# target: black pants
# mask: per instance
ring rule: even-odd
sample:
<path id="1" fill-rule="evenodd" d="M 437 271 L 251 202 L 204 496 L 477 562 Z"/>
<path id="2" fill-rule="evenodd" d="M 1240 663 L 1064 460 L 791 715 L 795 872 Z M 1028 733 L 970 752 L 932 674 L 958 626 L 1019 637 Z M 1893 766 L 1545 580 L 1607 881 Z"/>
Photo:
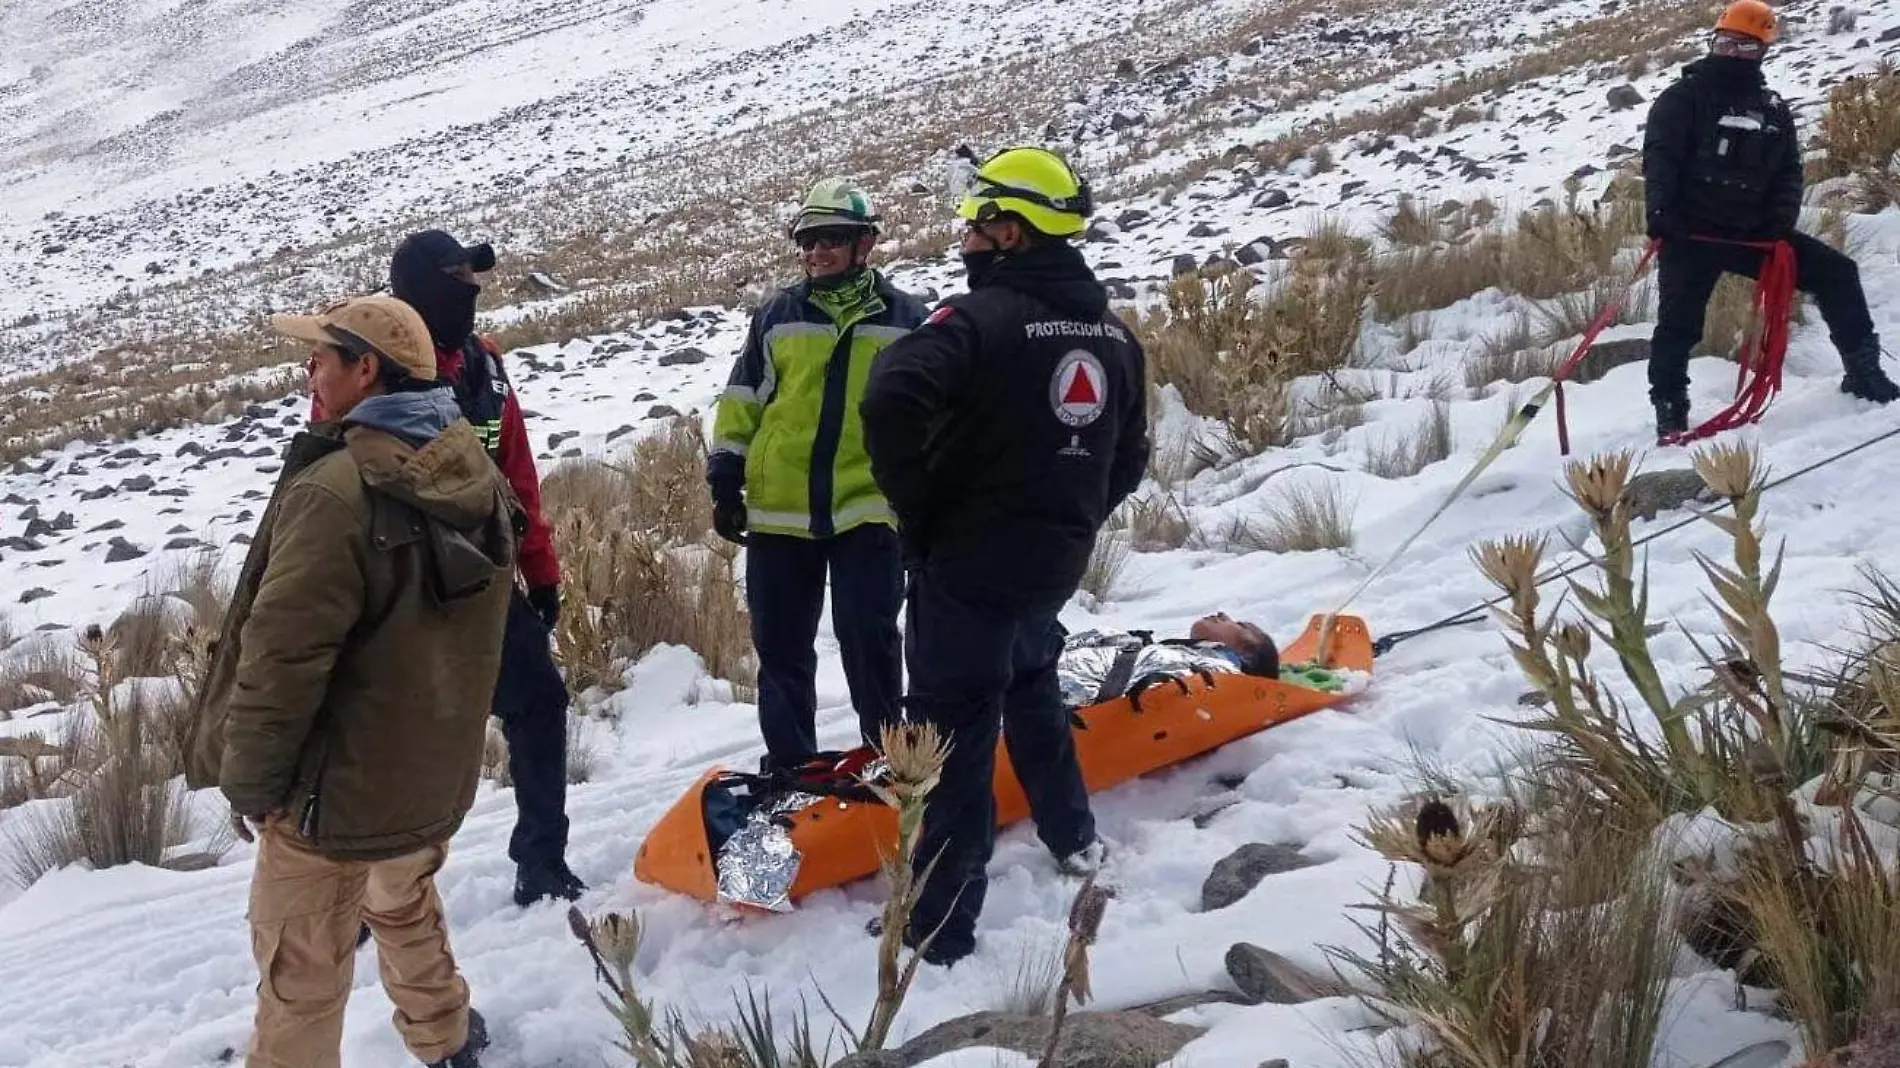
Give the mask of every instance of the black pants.
<path id="1" fill-rule="evenodd" d="M 1659 306 L 1648 369 L 1652 402 L 1686 400 L 1688 385 L 1687 365 L 1691 351 L 1702 338 L 1707 305 L 1720 276 L 1725 272 L 1757 278 L 1768 254 L 1751 248 L 1712 244 L 1691 239 L 1665 240 L 1659 259 Z M 1838 351 L 1847 354 L 1873 337 L 1874 328 L 1854 260 L 1810 236 L 1796 233 L 1790 239 L 1796 259 L 1796 288 L 1813 296 Z"/>
<path id="2" fill-rule="evenodd" d="M 1020 615 L 1005 614 L 971 604 L 925 573 L 915 574 L 910 587 L 906 644 L 911 680 L 908 704 L 911 717 L 934 723 L 951 741 L 948 761 L 926 810 L 916 861 L 920 875 L 938 857 L 911 921 L 910 934 L 917 939 L 937 931 L 931 955 L 951 960 L 971 953 L 987 887 L 986 867 L 994 849 L 997 819 L 993 785 L 996 744 L 1000 729 L 1012 765 L 1025 790 L 1041 841 L 1057 856 L 1068 856 L 1095 840 L 1095 825 L 1059 686 L 1057 666 L 1065 635 L 1053 609 Z"/>
<path id="3" fill-rule="evenodd" d="M 568 838 L 568 820 L 565 813 L 568 693 L 552 657 L 547 628 L 518 589 L 511 600 L 504 637 L 501 663 L 491 711 L 500 721 L 508 746 L 518 817 L 510 842 L 509 855 L 518 865 L 531 866 L 563 862 Z"/>
<path id="4" fill-rule="evenodd" d="M 866 742 L 877 742 L 882 725 L 896 721 L 902 689 L 902 647 L 897 618 L 903 595 L 900 542 L 895 530 L 882 524 L 868 523 L 827 539 L 753 533 L 747 538 L 747 602 L 760 669 L 759 712 L 769 768 L 795 766 L 816 753 L 816 638 L 830 573 L 833 622 L 851 698 Z"/>

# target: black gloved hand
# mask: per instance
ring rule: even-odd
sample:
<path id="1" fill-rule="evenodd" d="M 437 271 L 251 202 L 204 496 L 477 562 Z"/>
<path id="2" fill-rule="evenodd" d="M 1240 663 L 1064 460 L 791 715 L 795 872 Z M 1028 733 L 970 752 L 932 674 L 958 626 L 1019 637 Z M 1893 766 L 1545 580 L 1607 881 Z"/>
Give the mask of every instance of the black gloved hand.
<path id="1" fill-rule="evenodd" d="M 1681 228 L 1670 215 L 1660 212 L 1652 212 L 1647 217 L 1646 236 L 1654 240 L 1670 241 L 1678 239 L 1682 236 Z"/>
<path id="2" fill-rule="evenodd" d="M 713 506 L 713 527 L 718 536 L 735 544 L 742 545 L 746 544 L 747 519 L 746 508 L 742 499 L 722 497 L 715 499 Z"/>
<path id="3" fill-rule="evenodd" d="M 561 605 L 560 591 L 558 586 L 544 586 L 528 590 L 526 597 L 529 603 L 546 628 L 553 630 L 560 615 Z"/>

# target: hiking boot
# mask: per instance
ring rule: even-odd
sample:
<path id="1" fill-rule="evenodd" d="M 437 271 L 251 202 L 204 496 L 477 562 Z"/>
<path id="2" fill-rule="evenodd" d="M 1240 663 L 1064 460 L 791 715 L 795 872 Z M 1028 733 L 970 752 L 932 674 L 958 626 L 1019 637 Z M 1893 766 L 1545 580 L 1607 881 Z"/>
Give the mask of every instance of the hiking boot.
<path id="1" fill-rule="evenodd" d="M 1107 844 L 1102 838 L 1098 837 L 1082 849 L 1057 859 L 1057 867 L 1064 874 L 1077 877 L 1085 877 L 1099 872 L 1108 859 L 1109 849 Z"/>
<path id="2" fill-rule="evenodd" d="M 563 859 L 551 863 L 519 866 L 514 889 L 514 899 L 518 906 L 525 908 L 548 897 L 555 897 L 570 901 L 576 901 L 588 888 L 569 868 Z"/>
<path id="3" fill-rule="evenodd" d="M 462 1049 L 447 1058 L 430 1064 L 427 1068 L 480 1068 L 479 1052 L 488 1046 L 489 1040 L 484 1018 L 472 1007 L 469 1011 L 468 1034 Z"/>
<path id="4" fill-rule="evenodd" d="M 1686 432 L 1688 428 L 1689 402 L 1684 399 L 1654 401 L 1658 444 L 1667 444 L 1670 437 Z"/>
<path id="5" fill-rule="evenodd" d="M 1889 379 L 1881 367 L 1882 350 L 1877 338 L 1871 338 L 1842 357 L 1844 375 L 1840 387 L 1842 391 L 1858 398 L 1884 404 L 1900 399 L 1900 387 Z"/>

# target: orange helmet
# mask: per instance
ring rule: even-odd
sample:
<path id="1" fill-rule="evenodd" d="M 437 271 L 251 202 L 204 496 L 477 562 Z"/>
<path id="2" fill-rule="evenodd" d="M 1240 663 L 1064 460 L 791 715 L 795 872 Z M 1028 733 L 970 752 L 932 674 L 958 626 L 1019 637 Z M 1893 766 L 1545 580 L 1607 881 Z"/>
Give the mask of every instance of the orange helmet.
<path id="1" fill-rule="evenodd" d="M 1771 44 L 1776 40 L 1778 27 L 1773 9 L 1763 0 L 1736 0 L 1724 10 L 1715 27 L 1719 31 L 1729 31 L 1751 37 L 1765 44 Z"/>

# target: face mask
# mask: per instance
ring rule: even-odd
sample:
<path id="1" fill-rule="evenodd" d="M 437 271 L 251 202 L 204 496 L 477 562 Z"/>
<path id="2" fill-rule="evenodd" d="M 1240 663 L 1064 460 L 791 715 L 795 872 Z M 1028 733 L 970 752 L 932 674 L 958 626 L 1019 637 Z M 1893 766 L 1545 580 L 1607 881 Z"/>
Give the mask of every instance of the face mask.
<path id="1" fill-rule="evenodd" d="M 451 350 L 459 347 L 473 333 L 477 298 L 482 287 L 458 279 L 436 268 L 427 266 L 412 270 L 392 271 L 392 291 L 396 297 L 415 308 L 426 324 L 437 347 Z"/>
<path id="2" fill-rule="evenodd" d="M 972 287 L 979 285 L 990 274 L 1006 255 L 1000 250 L 991 249 L 977 252 L 965 252 L 960 255 L 965 268 L 968 282 Z"/>

